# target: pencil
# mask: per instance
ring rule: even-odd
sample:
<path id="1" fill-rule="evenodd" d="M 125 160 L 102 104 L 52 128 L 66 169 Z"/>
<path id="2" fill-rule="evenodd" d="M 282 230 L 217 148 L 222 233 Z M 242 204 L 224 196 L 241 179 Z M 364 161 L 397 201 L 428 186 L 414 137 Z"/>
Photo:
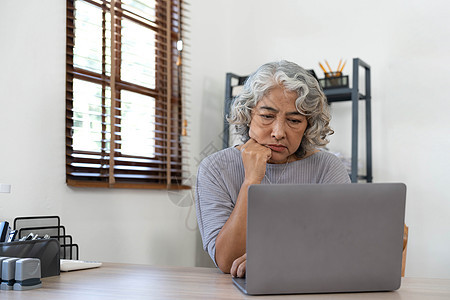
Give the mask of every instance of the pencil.
<path id="1" fill-rule="evenodd" d="M 340 68 L 342 61 L 342 59 L 340 59 L 337 69 L 337 72 L 340 72 Z"/>
<path id="2" fill-rule="evenodd" d="M 333 72 L 330 66 L 327 61 L 328 60 L 325 60 L 326 66 L 327 64 L 329 71 L 330 69 L 330 73 L 334 73 Z"/>
<path id="3" fill-rule="evenodd" d="M 344 68 L 346 64 L 346 61 L 345 61 L 341 68 L 339 72 L 343 72 L 342 71 Z"/>
<path id="4" fill-rule="evenodd" d="M 320 62 L 319 63 L 320 67 L 321 67 L 325 74 L 328 73 Z"/>

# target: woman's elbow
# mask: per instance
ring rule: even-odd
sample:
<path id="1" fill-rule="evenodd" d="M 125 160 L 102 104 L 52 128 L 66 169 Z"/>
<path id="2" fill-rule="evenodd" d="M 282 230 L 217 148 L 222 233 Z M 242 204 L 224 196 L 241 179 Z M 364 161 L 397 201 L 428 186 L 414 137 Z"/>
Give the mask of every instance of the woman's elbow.
<path id="1" fill-rule="evenodd" d="M 216 263 L 218 267 L 223 273 L 228 274 L 229 274 L 231 269 L 232 264 L 232 260 L 230 263 L 230 260 L 223 257 L 221 257 L 216 254 Z"/>

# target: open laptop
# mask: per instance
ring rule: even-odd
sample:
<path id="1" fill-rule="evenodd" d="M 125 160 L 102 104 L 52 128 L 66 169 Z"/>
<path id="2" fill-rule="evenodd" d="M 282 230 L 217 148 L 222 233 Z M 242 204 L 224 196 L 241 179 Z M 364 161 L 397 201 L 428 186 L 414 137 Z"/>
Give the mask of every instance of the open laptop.
<path id="1" fill-rule="evenodd" d="M 388 291 L 399 289 L 401 282 L 401 276 L 406 185 L 399 183 L 370 183 L 366 184 L 325 184 L 303 185 L 253 185 L 248 188 L 247 253 L 246 278 L 233 278 L 233 282 L 245 293 L 254 295 L 262 294 L 328 293 L 343 292 Z"/>

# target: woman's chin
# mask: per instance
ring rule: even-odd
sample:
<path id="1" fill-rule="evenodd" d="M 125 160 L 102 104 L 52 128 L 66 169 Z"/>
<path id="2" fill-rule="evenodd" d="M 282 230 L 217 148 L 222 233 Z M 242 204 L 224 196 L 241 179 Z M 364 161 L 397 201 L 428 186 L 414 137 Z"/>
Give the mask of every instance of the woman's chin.
<path id="1" fill-rule="evenodd" d="M 277 155 L 277 153 L 273 153 L 271 158 L 268 161 L 268 163 L 273 164 L 282 164 L 287 162 L 289 158 L 283 155 Z"/>

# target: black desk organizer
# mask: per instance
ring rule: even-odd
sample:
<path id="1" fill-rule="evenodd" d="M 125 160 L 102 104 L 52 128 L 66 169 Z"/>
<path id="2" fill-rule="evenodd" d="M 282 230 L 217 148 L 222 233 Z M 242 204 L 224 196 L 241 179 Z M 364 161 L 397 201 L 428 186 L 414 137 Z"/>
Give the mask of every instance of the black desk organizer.
<path id="1" fill-rule="evenodd" d="M 60 245 L 57 239 L 38 239 L 40 240 L 17 241 L 6 243 L 0 243 L 0 256 L 8 257 L 29 258 L 38 258 L 41 262 L 41 278 L 60 275 Z"/>
<path id="2" fill-rule="evenodd" d="M 18 239 L 25 237 L 30 233 L 37 234 L 41 237 L 47 234 L 52 238 L 57 239 L 60 245 L 60 259 L 79 259 L 79 249 L 78 245 L 74 243 L 71 235 L 67 235 L 65 227 L 61 225 L 60 216 L 31 216 L 29 217 L 18 217 L 14 219 L 14 229 L 18 230 Z"/>

